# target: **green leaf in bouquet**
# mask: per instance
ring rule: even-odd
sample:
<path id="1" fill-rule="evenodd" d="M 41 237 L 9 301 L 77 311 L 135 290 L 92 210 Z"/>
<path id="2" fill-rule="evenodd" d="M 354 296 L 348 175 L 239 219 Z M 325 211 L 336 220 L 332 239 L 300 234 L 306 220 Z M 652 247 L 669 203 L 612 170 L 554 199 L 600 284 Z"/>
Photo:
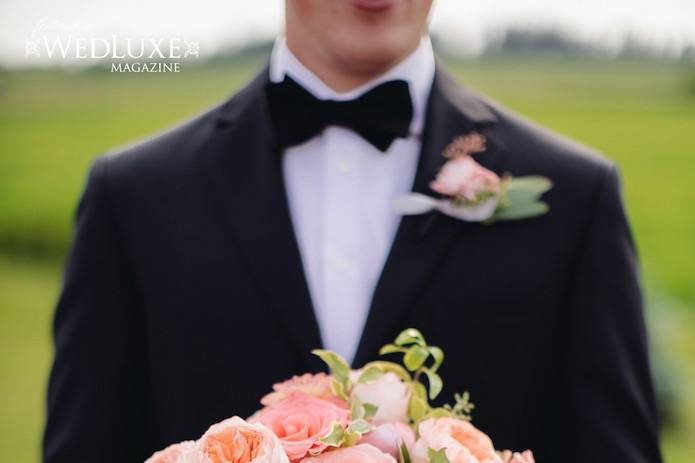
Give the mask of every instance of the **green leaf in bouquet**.
<path id="1" fill-rule="evenodd" d="M 412 382 L 411 385 L 411 395 L 419 397 L 421 399 L 426 402 L 427 398 L 427 392 L 425 387 L 422 383 L 418 382 Z"/>
<path id="2" fill-rule="evenodd" d="M 418 330 L 413 328 L 409 328 L 401 332 L 396 339 L 395 342 L 396 345 L 401 346 L 412 344 L 417 344 L 421 346 L 425 346 L 426 344 L 423 335 Z"/>
<path id="3" fill-rule="evenodd" d="M 334 422 L 331 429 L 330 433 L 326 436 L 319 440 L 329 446 L 338 447 L 342 445 L 344 440 L 345 435 L 345 431 L 342 425 L 338 422 Z"/>
<path id="4" fill-rule="evenodd" d="M 333 388 L 335 393 L 340 397 L 347 400 L 351 384 L 349 376 L 350 370 L 349 366 L 347 363 L 341 356 L 334 352 L 326 350 L 316 349 L 312 351 L 312 353 L 322 359 L 328 366 L 333 377 Z"/>
<path id="5" fill-rule="evenodd" d="M 371 361 L 362 368 L 365 369 L 372 367 L 376 367 L 386 374 L 388 372 L 393 373 L 400 377 L 404 381 L 411 381 L 411 377 L 407 370 L 400 365 L 396 363 L 387 361 Z"/>
<path id="6" fill-rule="evenodd" d="M 342 382 L 336 379 L 333 379 L 332 384 L 332 389 L 336 396 L 337 396 L 345 400 L 348 400 L 348 394 L 347 387 L 344 382 Z"/>
<path id="7" fill-rule="evenodd" d="M 437 451 L 431 448 L 428 448 L 428 455 L 429 463 L 450 463 L 447 457 L 445 451 L 445 447 Z"/>
<path id="8" fill-rule="evenodd" d="M 443 362 L 444 358 L 444 353 L 442 349 L 436 346 L 428 346 L 429 354 L 434 358 L 434 362 L 431 368 L 432 372 L 436 372 Z"/>
<path id="9" fill-rule="evenodd" d="M 408 415 L 411 420 L 416 423 L 420 421 L 428 412 L 428 406 L 427 402 L 420 397 L 416 395 L 412 395 L 409 402 L 408 409 Z"/>
<path id="10" fill-rule="evenodd" d="M 353 433 L 365 434 L 373 430 L 375 428 L 371 424 L 366 421 L 362 419 L 360 419 L 352 422 L 348 427 L 348 432 Z"/>
<path id="11" fill-rule="evenodd" d="M 358 383 L 365 383 L 373 381 L 378 379 L 385 373 L 382 369 L 375 365 L 367 365 L 362 371 L 358 379 Z"/>
<path id="12" fill-rule="evenodd" d="M 404 356 L 403 361 L 407 369 L 411 371 L 414 371 L 422 367 L 425 361 L 429 356 L 429 351 L 425 348 L 417 344 L 415 344 L 408 348 Z"/>
<path id="13" fill-rule="evenodd" d="M 428 418 L 433 418 L 438 419 L 436 418 L 452 417 L 453 415 L 451 411 L 445 408 L 441 407 L 436 407 L 438 408 L 432 408 L 427 415 Z"/>
<path id="14" fill-rule="evenodd" d="M 370 403 L 365 403 L 363 404 L 364 414 L 364 418 L 367 419 L 373 418 L 376 414 L 378 410 L 378 406 L 375 405 Z"/>
<path id="15" fill-rule="evenodd" d="M 382 347 L 379 351 L 379 355 L 384 355 L 392 353 L 402 353 L 406 351 L 406 348 L 398 346 L 394 344 L 387 344 Z"/>
<path id="16" fill-rule="evenodd" d="M 411 463 L 411 459 L 409 451 L 405 443 L 401 443 L 399 447 L 400 463 Z"/>
<path id="17" fill-rule="evenodd" d="M 363 418 L 365 414 L 365 410 L 363 404 L 357 396 L 353 395 L 351 399 L 351 419 L 355 420 Z"/>
<path id="18" fill-rule="evenodd" d="M 327 365 L 331 371 L 331 374 L 337 379 L 341 381 L 345 379 L 349 379 L 349 374 L 350 368 L 346 361 L 338 354 L 332 351 L 316 349 L 312 351 L 312 353 L 322 359 Z"/>
<path id="19" fill-rule="evenodd" d="M 425 369 L 424 371 L 428 379 L 429 385 L 429 399 L 434 400 L 440 393 L 443 387 L 443 382 L 441 378 L 438 374 L 433 371 L 429 369 Z"/>

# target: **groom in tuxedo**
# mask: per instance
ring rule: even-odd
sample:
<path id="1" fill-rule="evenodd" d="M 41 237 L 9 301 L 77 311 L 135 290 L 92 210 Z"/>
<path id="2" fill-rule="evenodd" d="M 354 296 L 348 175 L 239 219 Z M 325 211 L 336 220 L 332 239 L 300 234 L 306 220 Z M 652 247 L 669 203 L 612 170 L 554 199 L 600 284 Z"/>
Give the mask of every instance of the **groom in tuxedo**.
<path id="1" fill-rule="evenodd" d="M 309 350 L 320 347 L 337 351 L 357 367 L 376 357 L 379 348 L 405 327 L 416 327 L 448 354 L 441 372 L 446 381 L 442 399 L 450 401 L 454 392 L 468 390 L 475 404 L 474 423 L 490 434 L 498 448 L 533 449 L 540 463 L 601 462 L 659 463 L 657 424 L 635 254 L 619 191 L 615 165 L 589 149 L 543 129 L 455 82 L 435 60 L 426 31 L 431 0 L 286 0 L 286 33 L 277 40 L 268 66 L 229 100 L 171 130 L 95 160 L 77 213 L 76 233 L 55 318 L 55 361 L 50 378 L 43 460 L 48 463 L 138 462 L 169 443 L 198 437 L 210 424 L 232 415 L 249 416 L 272 383 L 322 366 Z M 499 174 L 547 176 L 555 186 L 543 197 L 550 207 L 548 214 L 524 220 L 487 224 L 464 222 L 436 213 L 400 218 L 390 206 L 392 197 L 414 191 L 434 195 L 428 186 L 446 159 L 441 154 L 454 137 L 475 132 L 486 135 L 487 151 L 476 154 L 477 162 Z"/>

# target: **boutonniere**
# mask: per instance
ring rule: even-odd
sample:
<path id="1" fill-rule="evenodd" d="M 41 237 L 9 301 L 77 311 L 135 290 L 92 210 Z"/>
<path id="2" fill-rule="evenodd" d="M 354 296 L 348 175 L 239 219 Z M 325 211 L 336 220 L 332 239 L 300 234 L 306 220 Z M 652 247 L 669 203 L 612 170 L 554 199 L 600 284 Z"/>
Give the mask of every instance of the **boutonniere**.
<path id="1" fill-rule="evenodd" d="M 494 172 L 482 166 L 475 161 L 471 154 L 482 153 L 486 150 L 486 140 L 481 134 L 474 132 L 457 138 L 445 149 L 443 154 L 448 160 L 443 166 L 434 180 L 430 184 L 430 188 L 442 197 L 436 198 L 418 193 L 411 193 L 394 199 L 394 207 L 400 215 L 419 215 L 435 210 L 454 218 L 465 221 L 491 223 L 495 221 L 524 219 L 544 214 L 550 209 L 539 197 L 553 186 L 548 178 L 540 176 L 513 177 L 509 175 L 499 176 Z"/>

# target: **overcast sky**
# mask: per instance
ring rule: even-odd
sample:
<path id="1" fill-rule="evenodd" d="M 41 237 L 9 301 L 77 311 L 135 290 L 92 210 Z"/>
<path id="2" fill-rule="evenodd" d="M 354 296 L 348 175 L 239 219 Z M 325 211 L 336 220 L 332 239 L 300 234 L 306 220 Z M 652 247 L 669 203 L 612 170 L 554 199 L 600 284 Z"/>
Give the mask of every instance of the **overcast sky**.
<path id="1" fill-rule="evenodd" d="M 199 41 L 201 55 L 211 54 L 222 45 L 251 39 L 271 36 L 281 30 L 284 0 L 0 0 L 0 63 L 21 65 L 29 63 L 25 50 L 26 42 L 41 24 L 79 35 L 93 37 L 108 37 L 115 34 L 121 37 L 175 37 Z M 695 43 L 695 0 L 490 0 L 480 1 L 458 0 L 437 0 L 435 4 L 432 20 L 432 29 L 445 34 L 447 38 L 472 51 L 480 47 L 487 30 L 509 24 L 559 26 L 575 34 L 616 45 L 627 31 L 659 44 L 676 49 L 687 43 Z"/>

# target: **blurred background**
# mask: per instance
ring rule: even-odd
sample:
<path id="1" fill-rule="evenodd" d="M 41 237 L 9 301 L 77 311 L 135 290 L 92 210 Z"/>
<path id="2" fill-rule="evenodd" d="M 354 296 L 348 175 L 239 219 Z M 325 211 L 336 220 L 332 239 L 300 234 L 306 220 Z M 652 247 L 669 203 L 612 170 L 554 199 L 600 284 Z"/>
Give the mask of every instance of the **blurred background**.
<path id="1" fill-rule="evenodd" d="M 0 461 L 39 461 L 46 381 L 52 353 L 50 324 L 70 240 L 74 210 L 91 160 L 105 150 L 153 133 L 194 114 L 233 93 L 264 64 L 283 19 L 283 0 L 199 0 L 192 2 L 165 0 L 107 2 L 103 0 L 4 0 L 0 6 L 0 412 Z M 439 0 L 432 15 L 432 38 L 439 57 L 465 83 L 540 123 L 602 151 L 621 165 L 626 199 L 641 258 L 654 364 L 664 428 L 663 444 L 667 463 L 690 463 L 695 455 L 695 283 L 693 268 L 695 248 L 695 3 L 690 0 L 586 0 L 581 2 L 561 0 L 489 0 L 482 2 Z M 180 60 L 180 72 L 154 73 L 112 72 L 111 64 L 120 58 L 82 59 L 72 46 L 79 37 L 124 43 L 127 39 L 176 38 L 184 42 L 189 56 Z"/>

